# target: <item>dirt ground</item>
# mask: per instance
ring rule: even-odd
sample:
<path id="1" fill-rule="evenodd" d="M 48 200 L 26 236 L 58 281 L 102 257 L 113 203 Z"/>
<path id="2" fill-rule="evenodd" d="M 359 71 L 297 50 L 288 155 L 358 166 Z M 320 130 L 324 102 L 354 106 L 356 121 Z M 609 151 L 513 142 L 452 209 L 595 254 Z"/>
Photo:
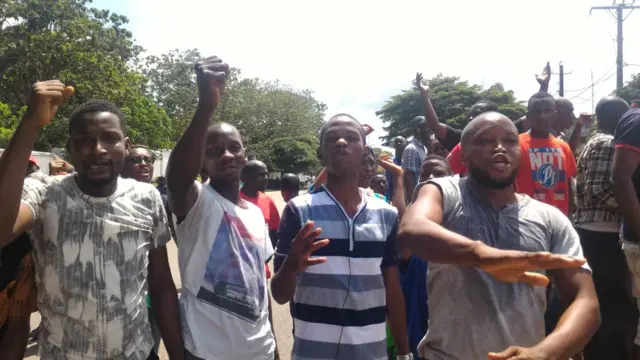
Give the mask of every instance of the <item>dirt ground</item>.
<path id="1" fill-rule="evenodd" d="M 288 305 L 280 305 L 272 301 L 273 313 L 273 318 L 278 346 L 282 360 L 290 360 L 290 352 L 293 344 L 292 333 L 292 320 L 290 316 Z M 180 289 L 181 283 L 178 266 L 177 249 L 173 241 L 167 246 L 169 256 L 172 274 L 177 288 Z M 24 359 L 32 360 L 39 359 L 37 347 L 37 343 L 29 343 Z M 268 192 L 268 195 L 272 197 L 281 212 L 285 204 L 279 192 Z M 31 315 L 31 325 L 32 329 L 36 328 L 40 321 L 40 315 L 37 313 Z M 160 360 L 169 360 L 163 345 L 160 347 Z M 272 270 L 272 263 L 269 264 Z"/>

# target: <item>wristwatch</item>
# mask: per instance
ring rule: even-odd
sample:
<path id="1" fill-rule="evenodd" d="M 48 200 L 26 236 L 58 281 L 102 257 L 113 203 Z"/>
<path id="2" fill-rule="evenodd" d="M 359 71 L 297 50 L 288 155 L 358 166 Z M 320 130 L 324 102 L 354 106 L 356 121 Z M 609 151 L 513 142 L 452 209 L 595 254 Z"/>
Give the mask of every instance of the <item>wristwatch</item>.
<path id="1" fill-rule="evenodd" d="M 396 356 L 396 360 L 414 360 L 413 354 L 411 353 L 410 353 L 406 355 L 398 355 Z"/>

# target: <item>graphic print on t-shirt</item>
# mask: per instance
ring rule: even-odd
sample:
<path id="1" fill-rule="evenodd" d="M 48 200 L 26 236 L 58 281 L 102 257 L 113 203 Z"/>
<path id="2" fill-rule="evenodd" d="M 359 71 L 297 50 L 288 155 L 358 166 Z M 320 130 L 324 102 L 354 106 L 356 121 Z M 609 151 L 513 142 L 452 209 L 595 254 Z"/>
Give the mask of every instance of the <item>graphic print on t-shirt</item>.
<path id="1" fill-rule="evenodd" d="M 540 201 L 563 201 L 566 197 L 566 191 L 563 186 L 556 186 L 560 183 L 566 182 L 566 173 L 563 161 L 563 156 L 562 149 L 550 147 L 544 147 L 540 148 L 529 148 L 529 161 L 531 169 L 531 174 L 535 185 L 534 198 Z M 553 192 L 553 199 L 547 199 L 546 196 Z"/>
<path id="2" fill-rule="evenodd" d="M 264 244 L 265 239 L 256 237 L 249 232 L 241 220 L 225 212 L 220 225 L 206 265 L 203 284 L 196 295 L 199 299 L 249 322 L 255 324 L 260 317 L 263 308 L 266 290 L 260 279 L 264 272 L 264 265 L 261 261 L 260 252 Z"/>

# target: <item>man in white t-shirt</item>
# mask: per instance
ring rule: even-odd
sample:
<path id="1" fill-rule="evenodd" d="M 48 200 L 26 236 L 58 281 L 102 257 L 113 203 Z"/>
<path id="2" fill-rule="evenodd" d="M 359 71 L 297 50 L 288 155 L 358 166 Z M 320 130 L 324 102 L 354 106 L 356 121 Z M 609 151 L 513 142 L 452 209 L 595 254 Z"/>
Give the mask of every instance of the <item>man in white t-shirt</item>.
<path id="1" fill-rule="evenodd" d="M 264 267 L 274 252 L 261 209 L 240 197 L 240 173 L 247 161 L 240 134 L 231 124 L 219 123 L 209 126 L 209 122 L 220 99 L 220 94 L 228 73 L 229 66 L 214 56 L 196 64 L 197 81 L 199 89 L 199 103 L 194 117 L 172 152 L 168 165 L 167 180 L 170 206 L 177 221 L 178 255 L 183 287 L 180 300 L 182 331 L 187 359 L 224 360 L 274 360 L 276 346 L 269 320 L 267 282 Z M 202 168 L 209 174 L 209 184 L 201 184 L 195 180 Z"/>

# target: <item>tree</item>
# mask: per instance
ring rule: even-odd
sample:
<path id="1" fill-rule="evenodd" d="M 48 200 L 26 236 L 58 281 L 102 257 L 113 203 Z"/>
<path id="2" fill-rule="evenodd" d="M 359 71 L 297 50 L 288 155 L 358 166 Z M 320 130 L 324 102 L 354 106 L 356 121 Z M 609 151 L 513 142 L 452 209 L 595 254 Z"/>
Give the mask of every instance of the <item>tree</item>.
<path id="1" fill-rule="evenodd" d="M 640 99 L 640 74 L 632 75 L 632 79 L 623 87 L 619 89 L 615 90 L 615 94 L 620 97 L 624 99 L 631 104 L 631 101 Z"/>
<path id="2" fill-rule="evenodd" d="M 249 149 L 250 154 L 266 164 L 270 172 L 291 173 L 305 173 L 317 171 L 320 163 L 316 156 L 316 152 L 318 145 L 318 138 L 310 136 L 302 136 L 300 137 L 283 137 L 264 141 L 257 144 Z"/>
<path id="3" fill-rule="evenodd" d="M 142 49 L 133 41 L 131 33 L 122 27 L 128 22 L 126 17 L 111 13 L 107 10 L 92 9 L 87 6 L 90 2 L 86 0 L 16 0 L 0 2 L 0 101 L 8 105 L 14 115 L 24 106 L 32 84 L 39 80 L 58 79 L 76 88 L 75 95 L 68 104 L 61 108 L 52 124 L 45 127 L 39 135 L 36 144 L 36 150 L 48 150 L 52 147 L 63 147 L 66 141 L 68 117 L 76 106 L 90 99 L 99 98 L 108 100 L 120 107 L 135 106 L 146 96 L 144 79 L 142 75 L 134 71 L 130 65 L 134 63 Z"/>
<path id="4" fill-rule="evenodd" d="M 506 91 L 502 84 L 497 83 L 483 91 L 479 85 L 472 85 L 465 81 L 461 81 L 458 77 L 447 77 L 440 74 L 428 81 L 430 89 L 430 98 L 440 121 L 446 123 L 455 128 L 462 129 L 468 121 L 468 113 L 473 104 L 483 99 L 495 102 L 503 113 L 514 121 L 526 113 L 526 108 L 519 102 L 515 98 L 513 91 Z M 424 114 L 423 106 L 419 91 L 413 83 L 411 88 L 391 97 L 376 114 L 387 124 L 384 128 L 388 135 L 382 138 L 387 146 L 391 145 L 393 137 L 400 136 L 408 137 L 413 135 L 412 120 L 417 116 Z"/>

